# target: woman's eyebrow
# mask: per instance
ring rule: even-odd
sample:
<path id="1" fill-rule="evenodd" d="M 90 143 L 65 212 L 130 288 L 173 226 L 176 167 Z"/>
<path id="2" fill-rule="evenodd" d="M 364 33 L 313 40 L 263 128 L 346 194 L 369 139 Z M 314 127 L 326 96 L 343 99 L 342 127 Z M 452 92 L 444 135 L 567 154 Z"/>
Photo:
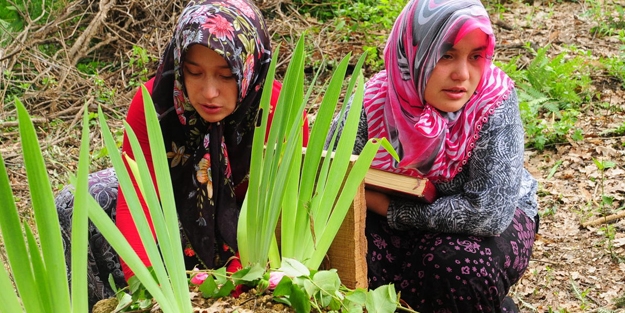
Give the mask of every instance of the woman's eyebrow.
<path id="1" fill-rule="evenodd" d="M 483 45 L 483 46 L 478 47 L 471 50 L 471 52 L 482 51 L 487 49 L 487 45 Z M 452 46 L 448 51 L 457 51 L 457 49 Z"/>
<path id="2" fill-rule="evenodd" d="M 196 66 L 200 66 L 201 65 L 196 62 L 195 63 L 192 59 L 188 59 L 188 58 L 184 60 L 185 65 L 186 64 L 188 64 Z M 217 67 L 222 68 L 228 68 L 229 70 L 230 66 L 226 63 L 218 65 L 217 66 Z"/>

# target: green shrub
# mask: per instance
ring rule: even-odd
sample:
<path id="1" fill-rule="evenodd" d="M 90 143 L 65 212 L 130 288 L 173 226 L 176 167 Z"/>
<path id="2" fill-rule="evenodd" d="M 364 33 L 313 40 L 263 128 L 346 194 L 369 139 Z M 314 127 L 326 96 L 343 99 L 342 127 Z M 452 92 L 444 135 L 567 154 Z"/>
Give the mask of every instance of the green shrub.
<path id="1" fill-rule="evenodd" d="M 582 131 L 574 126 L 582 103 L 591 99 L 590 85 L 592 81 L 588 73 L 592 70 L 587 60 L 588 56 L 576 56 L 572 57 L 566 52 L 561 53 L 552 58 L 547 55 L 549 45 L 534 52 L 535 56 L 526 69 L 519 69 L 516 64 L 519 58 L 514 58 L 506 64 L 497 64 L 515 81 L 518 91 L 521 114 L 526 133 L 526 145 L 540 150 L 544 149 L 545 145 L 564 142 L 569 138 L 576 140 L 582 140 Z"/>

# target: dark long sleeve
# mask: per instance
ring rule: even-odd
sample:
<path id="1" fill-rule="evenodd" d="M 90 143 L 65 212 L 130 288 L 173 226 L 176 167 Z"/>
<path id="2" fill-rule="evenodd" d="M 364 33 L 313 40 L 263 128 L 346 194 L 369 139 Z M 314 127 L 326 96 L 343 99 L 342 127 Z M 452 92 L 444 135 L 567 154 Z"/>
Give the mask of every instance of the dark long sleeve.
<path id="1" fill-rule="evenodd" d="M 392 196 L 386 219 L 391 227 L 403 230 L 415 228 L 425 230 L 439 232 L 462 233 L 481 236 L 492 236 L 500 234 L 510 223 L 517 207 L 521 209 L 532 219 L 537 211 L 536 191 L 538 182 L 524 169 L 524 133 L 519 111 L 516 91 L 512 91 L 511 95 L 496 109 L 482 129 L 478 141 L 462 171 L 450 181 L 435 183 L 439 197 L 431 204 Z M 361 120 L 354 153 L 360 153 L 368 137 L 366 117 L 363 113 Z M 340 121 L 336 128 L 341 129 Z"/>

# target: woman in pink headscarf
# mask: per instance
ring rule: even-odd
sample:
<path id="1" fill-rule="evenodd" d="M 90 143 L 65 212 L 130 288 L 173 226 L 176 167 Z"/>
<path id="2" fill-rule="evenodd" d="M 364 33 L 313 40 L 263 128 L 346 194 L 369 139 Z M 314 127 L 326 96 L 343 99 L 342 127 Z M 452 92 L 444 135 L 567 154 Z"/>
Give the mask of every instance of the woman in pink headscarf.
<path id="1" fill-rule="evenodd" d="M 439 198 L 431 203 L 425 203 L 366 190 L 368 210 L 367 224 L 369 281 L 371 289 L 392 282 L 401 294 L 401 298 L 419 312 L 517 312 L 517 307 L 507 294 L 511 286 L 518 281 L 528 266 L 538 222 L 536 192 L 538 182 L 523 168 L 524 134 L 514 84 L 508 76 L 491 62 L 494 51 L 495 39 L 488 15 L 479 0 L 412 0 L 406 6 L 394 25 L 384 51 L 385 69 L 372 77 L 366 84 L 364 106 L 355 153 L 359 153 L 367 139 L 386 137 L 399 154 L 400 160 L 396 161 L 384 150 L 379 151 L 372 166 L 380 169 L 429 179 L 434 185 Z"/>

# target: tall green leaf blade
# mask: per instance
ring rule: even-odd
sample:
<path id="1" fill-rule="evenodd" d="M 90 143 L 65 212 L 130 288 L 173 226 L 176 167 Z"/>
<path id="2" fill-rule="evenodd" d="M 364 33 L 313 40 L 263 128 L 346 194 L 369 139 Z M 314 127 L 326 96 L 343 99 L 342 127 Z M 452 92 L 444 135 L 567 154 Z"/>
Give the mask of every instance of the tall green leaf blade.
<path id="1" fill-rule="evenodd" d="M 327 176 L 328 186 L 323 186 L 324 192 L 318 207 L 317 215 L 317 219 L 321 220 L 325 223 L 318 226 L 317 232 L 321 233 L 336 201 L 339 191 L 347 172 L 352 154 L 362 107 L 362 102 L 364 90 L 363 76 L 357 74 L 359 83 L 352 100 L 352 105 L 348 113 L 346 121 L 342 131 L 341 136 L 333 157 L 331 158 L 332 162 Z"/>
<path id="2" fill-rule="evenodd" d="M 275 232 L 278 218 L 281 211 L 285 220 L 293 220 L 288 215 L 293 212 L 282 210 L 284 197 L 288 192 L 297 194 L 298 185 L 286 185 L 289 178 L 289 171 L 294 161 L 294 154 L 301 155 L 296 158 L 300 164 L 296 164 L 295 170 L 301 166 L 302 137 L 301 133 L 304 108 L 307 103 L 298 101 L 304 97 L 304 78 L 303 73 L 305 57 L 303 46 L 303 40 L 299 40 L 295 49 L 284 80 L 283 90 L 281 92 L 278 107 L 274 116 L 282 126 L 279 133 L 278 142 L 275 149 L 267 148 L 268 153 L 272 153 L 274 157 L 271 164 L 272 172 L 276 173 L 268 187 L 272 193 L 268 200 L 269 211 L 263 230 L 269 234 Z M 282 238 L 289 237 L 287 227 L 282 232 Z M 288 103 L 284 100 L 294 99 Z"/>
<path id="3" fill-rule="evenodd" d="M 290 164 L 285 183 L 284 190 L 284 198 L 282 204 L 281 237 L 282 257 L 297 258 L 298 256 L 293 254 L 296 249 L 296 245 L 302 244 L 298 238 L 297 234 L 299 229 L 296 227 L 298 219 L 307 214 L 304 210 L 299 210 L 299 187 L 300 172 L 302 161 L 302 153 L 296 151 L 302 151 L 301 145 L 295 145 L 294 151 L 289 151 L 285 152 L 293 155 L 293 159 Z M 301 133 L 297 131 L 297 128 L 302 129 L 298 123 L 294 123 L 296 130 L 291 134 L 300 134 L 295 138 L 289 140 L 294 141 L 301 142 L 302 138 Z"/>
<path id="4" fill-rule="evenodd" d="M 257 228 L 256 223 L 261 213 L 260 207 L 266 195 L 264 191 L 260 189 L 264 163 L 264 156 L 265 130 L 267 126 L 270 109 L 271 89 L 268 87 L 273 85 L 279 49 L 278 47 L 272 58 L 265 83 L 265 87 L 261 96 L 259 115 L 257 115 L 257 126 L 254 132 L 250 165 L 249 186 L 242 206 L 238 225 L 237 236 L 241 261 L 243 266 L 247 266 L 254 262 L 258 259 L 255 253 L 256 241 L 256 235 L 254 231 Z"/>
<path id="5" fill-rule="evenodd" d="M 26 171 L 30 190 L 35 192 L 31 192 L 31 198 L 43 259 L 53 292 L 55 296 L 52 301 L 56 310 L 69 312 L 71 308 L 63 247 L 54 198 L 36 133 L 34 126 L 25 108 L 20 101 L 15 101 L 18 114 L 20 138 L 26 144 L 22 146 Z"/>
<path id="6" fill-rule="evenodd" d="M 149 258 L 157 278 L 165 295 L 175 298 L 173 292 L 167 271 L 163 262 L 163 255 L 159 251 L 168 251 L 173 252 L 170 245 L 163 215 L 158 198 L 146 160 L 136 135 L 128 123 L 124 122 L 126 136 L 130 144 L 138 169 L 138 173 L 133 173 L 133 177 L 142 177 L 138 182 L 142 187 L 143 193 L 143 199 L 147 205 L 149 214 L 157 238 L 155 240 L 150 231 L 147 217 L 141 208 L 135 208 L 131 209 L 132 217 L 138 229 L 141 228 L 139 235 L 146 235 L 146 237 L 140 236 L 144 246 L 150 246 L 150 250 L 147 250 Z M 143 216 L 138 222 L 133 209 L 137 209 L 136 213 Z M 131 162 L 129 156 L 126 162 Z"/>
<path id="7" fill-rule="evenodd" d="M 90 197 L 88 201 L 87 209 L 89 218 L 100 231 L 113 248 L 129 267 L 142 284 L 150 293 L 158 303 L 164 313 L 179 313 L 174 304 L 171 298 L 165 295 L 160 288 L 159 283 L 154 278 L 148 269 L 143 263 L 134 250 L 109 216 L 107 215 L 94 198 Z"/>
<path id="8" fill-rule="evenodd" d="M 43 258 L 40 253 L 39 245 L 31 228 L 24 224 L 25 235 L 30 253 L 30 261 L 37 284 L 37 288 L 39 292 L 38 297 L 42 298 L 42 303 L 44 307 L 44 312 L 54 311 L 55 309 L 52 299 L 54 295 L 55 290 L 51 282 L 51 278 L 47 271 Z"/>
<path id="9" fill-rule="evenodd" d="M 350 170 L 340 194 L 337 200 L 331 216 L 325 228 L 319 236 L 317 249 L 313 252 L 310 259 L 306 264 L 311 268 L 318 268 L 321 264 L 344 219 L 357 191 L 357 189 L 364 179 L 373 159 L 377 153 L 380 146 L 386 146 L 382 143 L 387 140 L 384 138 L 380 140 L 371 139 L 365 146 Z"/>
<path id="10" fill-rule="evenodd" d="M 313 196 L 316 184 L 319 180 L 319 175 L 325 176 L 324 170 L 319 170 L 326 136 L 340 95 L 344 77 L 347 69 L 349 57 L 345 57 L 334 72 L 326 91 L 318 111 L 316 119 L 311 132 L 302 167 L 299 185 L 299 196 L 300 202 L 297 210 L 292 214 L 296 214 L 295 222 L 289 225 L 292 232 L 291 239 L 298 242 L 289 246 L 294 250 L 287 250 L 287 256 L 302 260 L 308 251 L 314 250 L 314 230 L 310 229 L 311 225 L 316 225 L 316 218 L 312 203 L 309 201 Z M 285 211 L 283 214 L 289 213 Z"/>
<path id="11" fill-rule="evenodd" d="M 71 263 L 72 283 L 71 288 L 72 312 L 77 313 L 88 312 L 88 297 L 87 293 L 88 289 L 87 265 L 88 235 L 88 211 L 83 209 L 87 206 L 87 197 L 90 197 L 88 182 L 89 166 L 89 128 L 88 111 L 85 107 L 82 124 L 82 133 L 77 177 L 75 189 L 74 205 L 74 209 L 72 220 L 71 247 L 72 251 L 71 256 Z"/>
<path id="12" fill-rule="evenodd" d="M 113 153 L 109 153 L 110 157 L 114 167 L 132 217 L 136 227 L 152 266 L 158 277 L 165 277 L 166 275 L 159 251 L 150 228 L 145 214 L 143 208 L 124 162 L 119 154 Z M 118 151 L 114 138 L 99 107 L 99 122 L 106 147 L 111 151 Z M 127 127 L 127 135 L 131 142 L 133 137 L 137 140 L 131 128 Z M 171 293 L 169 293 L 167 298 L 173 301 Z M 143 263 L 141 270 L 147 268 Z M 171 291 L 171 287 L 164 292 Z M 142 153 L 137 155 L 142 158 Z M 90 214 L 90 219 L 94 222 Z M 131 267 L 134 273 L 135 269 Z M 169 285 L 168 283 L 163 283 Z"/>
<path id="13" fill-rule="evenodd" d="M 29 312 L 43 312 L 43 306 L 33 274 L 30 262 L 23 261 L 30 259 L 22 230 L 22 225 L 19 218 L 18 211 L 14 199 L 4 160 L 0 154 L 0 210 L 2 213 L 2 218 L 0 218 L 0 232 L 4 241 L 6 253 L 12 274 L 17 288 L 17 292 L 22 299 L 29 300 L 23 302 L 24 308 Z M 32 142 L 23 139 L 21 145 L 32 144 Z M 9 297 L 10 292 L 4 291 L 2 297 Z M 4 288 L 1 290 L 13 290 L 12 283 L 10 288 Z M 7 308 L 12 307 L 14 304 L 7 304 Z M 6 311 L 12 313 L 20 311 Z M 12 302 L 8 298 L 7 303 Z"/>
<path id="14" fill-rule="evenodd" d="M 312 196 L 323 151 L 327 136 L 341 92 L 343 82 L 349 62 L 349 54 L 339 64 L 335 71 L 325 92 L 324 97 L 317 113 L 316 119 L 311 131 L 309 143 L 306 150 L 306 154 L 304 162 L 304 167 L 305 171 L 301 179 L 302 189 L 302 198 L 308 199 Z"/>
<path id="15" fill-rule="evenodd" d="M 312 268 L 318 268 L 322 261 L 317 256 L 326 253 L 347 213 L 356 193 L 356 188 L 363 181 L 367 168 L 361 173 L 362 177 L 359 181 L 351 182 L 352 186 L 348 185 L 346 179 L 347 171 L 350 163 L 362 108 L 362 102 L 364 90 L 363 76 L 356 72 L 358 80 L 358 86 L 352 100 L 352 106 L 348 113 L 337 148 L 331 157 L 327 156 L 324 161 L 332 161 L 331 166 L 328 170 L 327 175 L 327 183 L 325 184 L 321 198 L 315 203 L 317 224 L 315 226 L 315 232 L 319 238 L 316 249 L 309 251 L 313 257 L 305 263 Z M 340 190 L 340 197 L 350 200 L 347 203 L 336 200 Z M 347 191 L 352 187 L 351 193 Z M 350 174 L 355 172 L 353 168 Z M 371 164 L 370 159 L 367 165 Z M 330 242 L 322 242 L 325 240 Z"/>
<path id="16" fill-rule="evenodd" d="M 357 81 L 366 57 L 366 52 L 359 59 L 352 72 L 351 76 L 345 95 L 351 95 L 354 87 Z M 319 171 L 320 175 L 316 184 L 311 187 L 318 190 L 325 190 L 327 168 L 330 164 L 330 159 L 325 159 L 322 167 L 323 169 Z M 323 118 L 323 128 L 319 127 L 320 132 L 325 135 L 319 135 L 319 140 L 321 145 L 325 146 L 325 141 L 327 138 L 333 114 L 328 114 L 324 120 Z M 343 120 L 343 116 L 347 114 L 346 109 L 348 105 L 342 105 L 338 117 L 339 122 Z M 342 85 L 338 85 L 339 89 L 334 88 L 330 88 L 326 95 L 328 98 L 328 93 L 332 92 L 337 94 L 333 97 L 338 97 L 341 91 L 340 86 Z M 329 145 L 331 147 L 335 147 L 335 142 L 338 132 L 334 132 Z M 337 105 L 337 101 L 336 99 L 330 102 L 333 110 L 336 110 Z M 343 102 L 353 101 L 353 99 L 346 97 Z M 337 77 L 341 79 L 341 84 L 344 74 Z M 342 62 L 347 62 L 348 58 L 344 58 Z M 331 107 L 329 103 L 327 107 Z M 316 120 L 315 126 L 317 126 L 317 122 Z M 339 71 L 340 67 L 336 71 Z M 315 139 L 317 136 L 315 133 Z"/>
<path id="17" fill-rule="evenodd" d="M 166 197 L 160 197 L 160 201 L 162 208 L 171 251 L 182 251 L 182 241 L 180 237 L 179 225 L 172 183 L 162 133 L 156 111 L 150 95 L 145 86 L 142 86 L 142 95 L 148 135 L 158 191 L 160 195 L 173 195 Z M 163 256 L 169 274 L 172 281 L 172 286 L 177 297 L 179 309 L 183 311 L 191 311 L 192 309 L 189 297 L 189 291 L 183 255 L 182 253 L 164 253 Z"/>
<path id="18" fill-rule="evenodd" d="M 23 312 L 23 308 L 20 304 L 18 295 L 13 292 L 9 292 L 9 290 L 14 290 L 14 287 L 11 281 L 9 271 L 3 266 L 0 270 L 0 290 L 4 290 L 0 294 L 0 313 L 4 313 Z"/>
<path id="19" fill-rule="evenodd" d="M 360 78 L 359 88 L 352 98 L 352 106 L 356 106 L 347 113 L 344 106 L 341 111 L 341 115 L 348 113 L 347 119 L 343 128 L 341 137 L 336 151 L 330 153 L 331 157 L 326 157 L 323 162 L 315 188 L 320 196 L 314 198 L 312 205 L 314 216 L 316 220 L 314 231 L 319 237 L 327 226 L 330 215 L 335 209 L 335 202 L 345 178 L 352 154 L 358 122 L 359 122 L 363 91 L 362 75 L 358 73 L 352 74 Z M 340 208 L 346 212 L 347 208 Z M 311 254 L 315 249 L 310 249 Z"/>

